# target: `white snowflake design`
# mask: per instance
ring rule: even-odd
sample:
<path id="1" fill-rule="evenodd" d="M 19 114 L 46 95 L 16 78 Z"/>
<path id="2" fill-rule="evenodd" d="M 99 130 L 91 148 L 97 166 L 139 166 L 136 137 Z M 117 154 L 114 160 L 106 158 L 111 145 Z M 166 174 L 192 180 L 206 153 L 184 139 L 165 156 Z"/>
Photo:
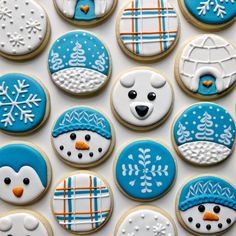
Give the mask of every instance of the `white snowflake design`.
<path id="1" fill-rule="evenodd" d="M 153 230 L 154 236 L 166 236 L 166 228 L 163 224 L 159 223 L 157 223 L 156 226 L 153 226 Z"/>
<path id="2" fill-rule="evenodd" d="M 0 20 L 6 20 L 8 18 L 12 18 L 12 11 L 7 8 L 8 7 L 0 6 Z"/>
<path id="3" fill-rule="evenodd" d="M 33 31 L 33 33 L 37 33 L 37 32 L 42 30 L 40 22 L 36 20 L 30 19 L 30 20 L 26 22 L 26 27 L 25 27 L 28 31 L 28 32 L 30 35 Z"/>
<path id="4" fill-rule="evenodd" d="M 10 44 L 11 42 L 13 47 L 18 47 L 23 46 L 25 45 L 24 41 L 24 37 L 23 39 L 22 35 L 19 34 L 15 32 L 15 33 L 10 36 Z"/>
<path id="5" fill-rule="evenodd" d="M 39 106 L 38 102 L 42 102 L 41 101 L 37 94 L 29 94 L 29 95 L 25 100 L 19 101 L 20 96 L 24 97 L 26 93 L 28 93 L 29 84 L 27 84 L 24 79 L 23 81 L 17 80 L 18 84 L 14 85 L 15 91 L 12 92 L 15 94 L 15 98 L 13 99 L 8 91 L 9 87 L 5 86 L 5 82 L 3 82 L 0 86 L 0 97 L 3 97 L 2 102 L 0 102 L 0 108 L 5 109 L 10 108 L 9 112 L 3 114 L 2 118 L 0 122 L 5 124 L 4 125 L 5 127 L 14 125 L 15 119 L 13 112 L 15 108 L 20 114 L 20 120 L 24 122 L 26 124 L 29 122 L 33 122 L 35 116 L 32 112 L 32 107 L 35 106 Z M 24 106 L 26 107 L 24 110 Z"/>

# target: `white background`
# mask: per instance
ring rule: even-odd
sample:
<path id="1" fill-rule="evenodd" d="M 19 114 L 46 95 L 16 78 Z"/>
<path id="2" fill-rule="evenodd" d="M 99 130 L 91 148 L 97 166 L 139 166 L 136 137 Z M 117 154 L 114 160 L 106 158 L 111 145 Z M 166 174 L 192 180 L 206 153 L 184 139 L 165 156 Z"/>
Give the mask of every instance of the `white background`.
<path id="1" fill-rule="evenodd" d="M 177 191 L 187 178 L 197 174 L 210 173 L 222 175 L 230 178 L 232 182 L 236 183 L 236 158 L 235 153 L 225 162 L 217 166 L 209 168 L 197 168 L 183 162 L 174 151 L 171 143 L 170 132 L 170 128 L 175 115 L 181 109 L 198 101 L 186 95 L 178 86 L 174 78 L 174 61 L 178 50 L 188 38 L 205 32 L 199 30 L 187 23 L 180 12 L 176 1 L 170 0 L 176 8 L 179 14 L 181 23 L 181 35 L 179 43 L 176 49 L 166 58 L 160 62 L 148 65 L 163 72 L 169 79 L 174 87 L 175 95 L 174 109 L 168 120 L 160 127 L 150 132 L 144 133 L 131 131 L 119 124 L 111 113 L 110 104 L 109 100 L 110 96 L 111 88 L 115 81 L 118 74 L 124 70 L 137 66 L 143 65 L 134 61 L 125 56 L 121 51 L 116 41 L 115 32 L 115 23 L 118 12 L 128 0 L 118 0 L 119 2 L 115 13 L 106 22 L 99 26 L 89 29 L 102 37 L 110 49 L 113 60 L 113 74 L 111 80 L 105 90 L 100 94 L 91 98 L 81 98 L 73 97 L 64 93 L 51 82 L 47 69 L 47 58 L 50 47 L 55 40 L 63 34 L 69 31 L 78 29 L 78 27 L 69 24 L 59 17 L 56 12 L 53 5 L 52 0 L 41 0 L 40 3 L 44 6 L 48 13 L 52 26 L 52 35 L 48 46 L 42 54 L 32 60 L 20 63 L 13 62 L 0 58 L 0 70 L 1 74 L 9 72 L 19 72 L 32 74 L 39 78 L 47 87 L 50 91 L 52 104 L 51 115 L 44 127 L 32 135 L 24 137 L 16 137 L 0 134 L 0 144 L 10 141 L 17 140 L 31 141 L 44 149 L 50 159 L 53 169 L 53 179 L 51 187 L 45 197 L 36 203 L 26 207 L 38 211 L 45 215 L 49 220 L 53 228 L 55 236 L 70 235 L 59 226 L 51 213 L 50 204 L 53 189 L 58 180 L 68 173 L 77 170 L 68 166 L 59 160 L 55 154 L 50 143 L 50 133 L 53 122 L 64 110 L 76 105 L 88 105 L 96 107 L 108 114 L 111 118 L 115 127 L 117 144 L 113 153 L 107 161 L 93 169 L 106 177 L 112 187 L 114 195 L 115 205 L 114 211 L 111 219 L 103 229 L 95 234 L 98 236 L 112 236 L 115 226 L 122 213 L 130 208 L 139 204 L 139 203 L 128 199 L 122 194 L 118 190 L 114 182 L 112 170 L 113 161 L 119 147 L 126 142 L 138 138 L 149 137 L 162 139 L 171 149 L 177 161 L 178 167 L 177 181 L 171 191 L 162 198 L 151 203 L 164 209 L 170 213 L 176 221 L 175 212 L 175 199 Z M 235 90 L 226 96 L 215 102 L 225 107 L 235 118 L 235 107 L 236 95 Z M 236 45 L 236 23 L 228 29 L 217 33 Z M 17 208 L 0 201 L 0 213 Z M 178 231 L 180 236 L 190 235 L 177 223 Z M 236 235 L 236 226 L 225 235 L 229 236 Z"/>

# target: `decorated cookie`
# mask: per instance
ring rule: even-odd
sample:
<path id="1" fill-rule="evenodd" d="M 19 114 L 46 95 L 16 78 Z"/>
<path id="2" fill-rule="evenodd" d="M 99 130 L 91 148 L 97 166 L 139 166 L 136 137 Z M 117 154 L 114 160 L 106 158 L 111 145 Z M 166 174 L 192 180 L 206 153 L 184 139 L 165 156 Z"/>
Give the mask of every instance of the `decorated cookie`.
<path id="1" fill-rule="evenodd" d="M 179 220 L 186 230 L 190 231 L 193 235 L 216 235 L 221 234 L 227 230 L 235 223 L 236 219 L 236 189 L 230 184 L 224 180 L 218 177 L 214 176 L 201 176 L 191 180 L 183 187 L 179 193 L 176 206 L 177 214 Z"/>
<path id="2" fill-rule="evenodd" d="M 37 128 L 41 127 L 48 117 L 50 109 L 50 100 L 49 95 L 46 88 L 40 83 L 31 77 L 23 74 L 15 73 L 13 74 L 6 74 L 0 77 L 0 130 L 9 133 L 21 135 L 35 131 Z"/>
<path id="3" fill-rule="evenodd" d="M 153 206 L 147 205 L 142 205 L 144 206 L 139 206 L 131 209 L 124 214 L 121 218 L 116 227 L 115 232 L 115 236 L 171 236 L 178 236 L 176 226 L 173 220 L 168 213 L 159 208 Z"/>
<path id="4" fill-rule="evenodd" d="M 158 198 L 165 194 L 169 190 L 173 183 L 175 179 L 176 173 L 176 165 L 173 156 L 165 146 L 153 140 L 143 139 L 131 143 L 124 147 L 116 159 L 114 167 L 115 173 L 116 182 L 121 191 L 129 197 L 136 200 L 147 201 L 153 200 Z"/>
<path id="5" fill-rule="evenodd" d="M 64 112 L 58 119 L 55 124 L 53 128 L 52 135 L 52 142 L 57 152 L 62 159 L 64 161 L 68 164 L 79 167 L 84 167 L 93 166 L 98 164 L 106 159 L 112 151 L 114 146 L 115 138 L 112 125 L 109 121 L 104 115 L 93 109 L 88 107 L 75 107 Z"/>
<path id="6" fill-rule="evenodd" d="M 53 233 L 50 225 L 46 219 L 38 213 L 31 211 L 21 209 L 23 210 L 12 211 L 7 213 L 0 216 L 0 235 L 3 236 L 21 236 L 25 235 L 30 236 L 53 236 Z"/>
<path id="7" fill-rule="evenodd" d="M 50 184 L 51 180 L 51 167 L 48 159 L 44 153 L 38 148 L 28 143 L 11 143 L 7 145 L 0 148 L 0 179 L 1 183 L 0 199 L 13 204 L 18 205 L 23 205 L 31 203 L 39 199 L 46 191 Z"/>
<path id="8" fill-rule="evenodd" d="M 0 55 L 1 55 L 10 59 L 17 60 L 28 59 L 35 56 L 45 47 L 50 35 L 50 30 L 49 21 L 45 11 L 35 0 L 0 0 L 0 36 L 1 34 L 0 43 Z"/>
<path id="9" fill-rule="evenodd" d="M 100 176 L 93 172 L 87 171 L 79 171 L 68 176 L 58 184 L 55 190 L 52 201 L 53 214 L 54 214 L 59 224 L 65 229 L 72 233 L 83 234 L 90 234 L 102 228 L 106 223 L 109 219 L 111 215 L 113 207 L 113 199 L 111 190 L 109 186 L 105 180 Z"/>
<path id="10" fill-rule="evenodd" d="M 235 5 L 236 1 L 234 0 L 182 0 L 178 0 L 179 2 L 180 8 L 187 20 L 191 22 L 194 25 L 204 30 L 212 30 L 217 31 L 225 28 L 233 23 L 236 17 L 236 9 Z"/>
<path id="11" fill-rule="evenodd" d="M 181 113 L 176 119 L 173 125 L 173 130 L 172 132 L 174 145 L 177 151 L 182 158 L 187 161 L 193 164 L 200 165 L 213 165 L 223 161 L 231 155 L 235 141 L 235 129 L 236 131 L 235 123 L 232 117 L 224 108 L 213 103 L 198 103 L 193 105 L 192 105 Z"/>
<path id="12" fill-rule="evenodd" d="M 107 47 L 94 35 L 85 31 L 74 31 L 64 35 L 58 39 L 56 41 L 50 50 L 48 62 L 50 72 L 52 80 L 58 87 L 67 92 L 77 95 L 83 95 L 95 93 L 104 86 L 109 79 L 111 74 L 111 60 Z"/>
<path id="13" fill-rule="evenodd" d="M 118 79 L 114 87 L 111 95 L 112 101 L 112 106 L 114 113 L 118 119 L 120 121 L 125 125 L 131 128 L 136 129 L 149 129 L 159 125 L 168 117 L 172 108 L 173 100 L 173 92 L 171 84 L 166 80 L 166 78 L 157 71 L 148 68 L 142 67 L 144 68 L 136 68 L 129 71 L 121 75 Z"/>
<path id="14" fill-rule="evenodd" d="M 228 92 L 234 88 L 236 84 L 236 50 L 233 45 L 232 45 L 224 39 L 219 36 L 215 35 L 210 35 L 208 34 L 199 36 L 187 44 L 183 49 L 177 58 L 176 63 L 175 72 L 176 78 L 181 87 L 185 91 L 189 94 L 195 97 L 200 98 L 207 99 L 216 98 Z"/>
<path id="15" fill-rule="evenodd" d="M 117 4 L 117 0 L 54 0 L 54 4 L 59 14 L 66 20 L 72 23 L 79 25 L 92 25 L 97 24 L 104 20 L 108 18 L 114 10 Z"/>
<path id="16" fill-rule="evenodd" d="M 161 59 L 169 53 L 176 46 L 179 36 L 180 27 L 177 13 L 170 3 L 166 0 L 151 0 L 147 1 L 141 0 L 131 0 L 129 4 L 121 11 L 117 21 L 117 39 L 120 46 L 126 54 L 134 59 L 144 61 L 153 61 Z"/>

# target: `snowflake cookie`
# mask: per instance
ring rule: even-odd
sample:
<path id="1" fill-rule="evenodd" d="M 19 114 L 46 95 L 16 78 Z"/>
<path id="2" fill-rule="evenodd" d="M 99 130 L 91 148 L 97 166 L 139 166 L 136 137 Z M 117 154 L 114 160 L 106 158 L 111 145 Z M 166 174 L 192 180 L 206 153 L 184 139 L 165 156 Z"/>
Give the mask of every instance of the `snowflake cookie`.
<path id="1" fill-rule="evenodd" d="M 95 93 L 103 87 L 109 80 L 111 73 L 111 58 L 107 48 L 101 41 L 101 40 L 91 33 L 84 31 L 74 31 L 66 34 L 57 39 L 50 51 L 48 61 L 48 65 L 52 80 L 58 87 L 67 92 L 76 95 L 85 95 Z"/>
<path id="2" fill-rule="evenodd" d="M 203 175 L 192 179 L 185 184 L 180 191 L 177 197 L 177 202 L 176 206 L 177 216 L 180 222 L 186 230 L 190 232 L 195 235 L 217 235 L 222 234 L 231 227 L 233 226 L 236 220 L 236 191 L 235 187 L 225 180 L 220 178 L 216 176 L 207 175 Z"/>
<path id="3" fill-rule="evenodd" d="M 193 164 L 200 165 L 213 165 L 223 161 L 232 153 L 235 142 L 236 131 L 235 123 L 232 116 L 222 107 L 213 103 L 197 103 L 184 110 L 175 120 L 172 130 L 173 139 L 174 145 L 177 151 L 183 159 Z"/>
<path id="4" fill-rule="evenodd" d="M 127 211 L 121 218 L 117 224 L 115 231 L 115 236 L 177 236 L 177 229 L 175 223 L 168 213 L 159 208 L 153 206 L 147 205 L 135 207 Z"/>
<path id="5" fill-rule="evenodd" d="M 172 185 L 175 179 L 176 173 L 176 166 L 175 161 L 171 153 L 166 147 L 159 143 L 153 140 L 148 140 L 144 139 L 133 142 L 124 147 L 116 159 L 114 167 L 115 173 L 116 182 L 121 191 L 130 198 L 143 201 L 150 201 L 156 199 L 160 197 L 168 191 Z"/>
<path id="6" fill-rule="evenodd" d="M 50 106 L 50 99 L 47 91 L 45 87 L 40 83 L 31 77 L 23 74 L 15 73 L 10 74 L 6 74 L 0 77 L 0 130 L 9 133 L 16 134 L 20 135 L 32 132 L 41 126 L 46 120 L 49 114 Z"/>

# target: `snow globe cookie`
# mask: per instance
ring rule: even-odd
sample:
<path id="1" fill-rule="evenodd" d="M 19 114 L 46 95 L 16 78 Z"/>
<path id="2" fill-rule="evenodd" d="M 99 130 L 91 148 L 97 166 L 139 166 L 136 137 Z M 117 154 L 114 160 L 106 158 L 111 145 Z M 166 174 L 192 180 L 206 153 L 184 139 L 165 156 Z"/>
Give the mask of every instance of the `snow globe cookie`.
<path id="1" fill-rule="evenodd" d="M 143 61 L 155 61 L 163 58 L 174 49 L 178 41 L 180 29 L 179 19 L 178 18 L 177 13 L 171 4 L 166 0 L 159 1 L 153 0 L 146 1 L 140 0 L 130 0 L 129 4 L 122 9 L 118 17 L 116 27 L 117 39 L 121 48 L 127 55 L 136 60 Z"/>
<path id="2" fill-rule="evenodd" d="M 105 86 L 105 85 L 109 80 L 112 68 L 110 55 L 108 49 L 98 37 L 86 31 L 72 31 L 60 37 L 53 45 L 49 53 L 48 66 L 52 81 L 61 89 L 71 94 L 78 95 L 84 95 L 93 94 Z"/>
<path id="3" fill-rule="evenodd" d="M 213 31 L 218 31 L 223 29 L 229 26 L 234 22 L 236 17 L 236 13 L 235 0 L 219 0 L 221 1 L 215 0 L 178 0 L 180 8 L 183 14 L 188 21 L 197 27 L 204 30 Z"/>
<path id="4" fill-rule="evenodd" d="M 50 99 L 49 94 L 45 86 L 39 81 L 34 79 L 30 76 L 18 73 L 11 73 L 0 76 L 0 130 L 7 133 L 17 135 L 22 135 L 30 133 L 41 127 L 47 119 L 49 115 L 50 111 Z"/>
<path id="5" fill-rule="evenodd" d="M 236 84 L 236 61 L 235 57 L 236 53 L 236 48 L 226 40 L 219 36 L 211 34 L 207 34 L 199 36 L 187 43 L 176 59 L 175 74 L 176 79 L 180 86 L 185 92 L 194 97 L 206 100 L 209 99 L 217 98 L 227 93 L 235 88 Z"/>
<path id="6" fill-rule="evenodd" d="M 3 236 L 7 235 L 8 236 L 20 236 L 24 235 L 37 236 L 53 236 L 53 232 L 51 227 L 47 219 L 40 214 L 34 211 L 31 211 L 23 209 L 18 209 L 20 210 L 11 211 L 0 216 L 0 235 Z"/>
<path id="7" fill-rule="evenodd" d="M 64 112 L 57 120 L 53 128 L 52 135 L 52 142 L 55 149 L 63 161 L 70 165 L 78 167 L 88 167 L 97 165 L 105 160 L 110 154 L 113 150 L 115 142 L 115 136 L 112 124 L 110 122 L 103 114 L 89 107 L 85 107 L 81 106 L 72 108 Z"/>
<path id="8" fill-rule="evenodd" d="M 94 172 L 88 171 L 79 171 L 67 176 L 62 180 L 58 184 L 54 192 L 52 200 L 52 210 L 55 217 L 58 222 L 63 228 L 71 233 L 82 235 L 90 235 L 95 232 L 101 229 L 108 221 L 112 213 L 113 207 L 113 197 L 111 189 L 109 185 L 103 178 L 103 177 Z"/>
<path id="9" fill-rule="evenodd" d="M 207 102 L 205 103 L 199 103 L 192 105 L 183 111 L 174 121 L 172 129 L 172 140 L 176 150 L 183 159 L 194 165 L 203 165 L 207 166 L 216 164 L 221 162 L 228 158 L 233 151 L 235 140 L 235 129 L 236 131 L 235 123 L 232 116 L 222 107 L 216 104 Z"/>
<path id="10" fill-rule="evenodd" d="M 123 124 L 135 130 L 146 130 L 151 129 L 159 125 L 167 119 L 172 109 L 174 96 L 172 87 L 165 77 L 157 71 L 150 68 L 144 67 L 138 67 L 140 68 L 135 68 L 124 73 L 119 77 L 113 88 L 111 95 L 111 99 L 112 109 L 114 114 L 119 121 Z"/>
<path id="11" fill-rule="evenodd" d="M 178 235 L 176 226 L 174 221 L 168 213 L 161 209 L 157 207 L 148 205 L 144 205 L 135 207 L 127 211 L 121 218 L 117 224 L 114 236 L 171 236 L 176 236 Z"/>
<path id="12" fill-rule="evenodd" d="M 179 192 L 177 198 L 176 210 L 178 219 L 184 228 L 194 235 L 221 235 L 226 231 L 235 223 L 236 219 L 236 191 L 235 187 L 225 180 L 216 176 L 208 175 L 204 175 L 192 179 L 187 182 Z"/>
<path id="13" fill-rule="evenodd" d="M 12 204 L 19 205 L 24 205 L 32 203 L 36 201 L 44 195 L 48 188 L 51 182 L 51 166 L 49 161 L 46 155 L 42 150 L 35 146 L 29 143 L 16 142 L 14 143 L 10 143 L 6 145 L 1 147 L 0 152 L 0 180 L 2 184 L 0 195 L 0 199 Z"/>
<path id="14" fill-rule="evenodd" d="M 1 37 L 0 44 L 0 55 L 9 59 L 16 60 L 20 60 L 29 59 L 35 56 L 43 50 L 47 43 L 50 35 L 50 27 L 49 20 L 45 11 L 35 0 L 16 0 L 12 1 L 6 0 L 0 0 L 0 33 Z"/>
<path id="15" fill-rule="evenodd" d="M 102 22 L 108 18 L 113 12 L 114 11 L 118 1 L 116 0 L 54 0 L 54 4 L 56 9 L 60 16 L 61 16 L 66 20 L 71 23 L 81 26 L 89 26 L 98 24 Z"/>
<path id="16" fill-rule="evenodd" d="M 162 144 L 153 140 L 149 139 L 143 139 L 136 141 L 132 142 L 125 146 L 120 152 L 114 164 L 114 173 L 117 185 L 122 192 L 128 197 L 135 200 L 144 201 L 151 201 L 159 198 L 163 196 L 172 186 L 175 180 L 176 172 L 176 166 L 174 158 L 168 149 Z"/>

